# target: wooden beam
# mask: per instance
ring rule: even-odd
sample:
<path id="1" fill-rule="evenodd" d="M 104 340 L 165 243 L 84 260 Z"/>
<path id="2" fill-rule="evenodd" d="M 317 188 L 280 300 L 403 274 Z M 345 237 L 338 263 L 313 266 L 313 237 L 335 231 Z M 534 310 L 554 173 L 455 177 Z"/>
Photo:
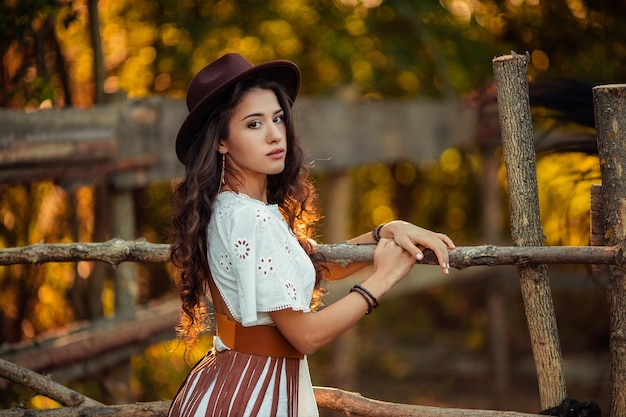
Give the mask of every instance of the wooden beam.
<path id="1" fill-rule="evenodd" d="M 4 347 L 0 351 L 0 355 L 3 359 L 39 372 L 62 368 L 116 349 L 132 345 L 140 345 L 146 341 L 153 340 L 156 335 L 165 334 L 169 337 L 174 337 L 174 329 L 178 322 L 180 317 L 179 311 L 180 301 L 177 299 L 136 311 L 136 316 L 131 321 L 128 316 L 120 315 L 110 319 L 95 320 L 83 329 L 66 329 L 64 334 L 57 334 L 53 337 L 48 336 L 32 341 Z"/>
<path id="2" fill-rule="evenodd" d="M 78 142 L 70 140 L 58 141 L 49 141 L 38 143 L 28 143 L 24 141 L 12 141 L 7 148 L 0 148 L 0 165 L 4 171 L 7 167 L 22 166 L 31 166 L 39 164 L 56 164 L 61 165 L 69 163 L 73 164 L 78 163 L 87 164 L 93 161 L 114 159 L 117 154 L 117 143 L 112 139 L 107 140 L 97 140 L 86 142 Z"/>
<path id="3" fill-rule="evenodd" d="M 529 99 L 529 88 L 526 71 L 530 57 L 527 55 L 512 54 L 493 59 L 494 76 L 497 90 L 497 97 L 511 213 L 511 235 L 516 246 L 543 246 L 544 237 L 539 214 L 539 204 L 533 130 Z M 542 408 L 547 409 L 561 403 L 567 396 L 562 357 L 553 303 L 546 264 L 528 263 L 517 267 L 538 379 L 539 391 Z"/>
<path id="4" fill-rule="evenodd" d="M 595 116 L 597 127 L 597 139 L 602 181 L 602 189 L 605 217 L 605 238 L 609 244 L 617 245 L 623 249 L 626 248 L 626 183 L 623 176 L 626 171 L 626 84 L 594 87 L 593 91 Z M 610 310 L 610 348 L 612 377 L 609 416 L 626 416 L 626 268 L 622 265 L 611 265 L 609 269 L 608 299 Z"/>
<path id="5" fill-rule="evenodd" d="M 144 187 L 149 181 L 169 181 L 177 175 L 180 166 L 171 150 L 176 133 L 186 110 L 183 102 L 159 98 L 149 98 L 140 100 L 129 100 L 102 105 L 87 109 L 48 109 L 30 112 L 7 109 L 0 110 L 0 182 L 5 184 L 29 182 L 45 179 L 52 180 L 71 180 L 76 178 L 82 181 L 101 182 L 104 175 L 108 183 L 121 184 L 129 188 Z M 136 175 L 133 170 L 140 171 Z"/>
<path id="6" fill-rule="evenodd" d="M 416 162 L 438 158 L 442 151 L 471 136 L 475 125 L 475 111 L 455 101 L 446 101 L 425 99 L 413 100 L 385 100 L 378 102 L 352 102 L 334 98 L 330 99 L 299 97 L 295 105 L 300 117 L 298 129 L 308 153 L 315 162 L 311 169 L 321 171 L 338 170 L 370 163 L 410 158 Z M 32 147 L 34 153 L 39 145 L 62 143 L 86 143 L 92 141 L 115 140 L 120 159 L 151 155 L 158 161 L 145 173 L 149 181 L 169 181 L 183 173 L 183 167 L 177 159 L 174 151 L 174 143 L 179 127 L 188 113 L 184 100 L 159 97 L 149 97 L 99 105 L 86 109 L 44 109 L 32 112 L 0 108 L 0 152 L 14 146 Z M 134 178 L 124 180 L 126 185 L 134 183 Z M 419 140 L 415 139 L 419 131 Z"/>
<path id="7" fill-rule="evenodd" d="M 108 263 L 115 266 L 123 262 L 169 262 L 170 245 L 150 243 L 144 240 L 127 241 L 115 238 L 105 242 L 48 244 L 42 243 L 20 247 L 0 249 L 0 265 L 23 264 L 40 265 L 44 263 L 57 262 L 98 261 Z M 471 247 L 457 247 L 449 252 L 451 268 L 462 269 L 472 266 L 554 264 L 593 264 L 620 265 L 624 263 L 623 250 L 617 246 L 563 246 L 537 247 L 480 245 Z M 372 262 L 375 245 L 352 245 L 344 243 L 336 244 L 321 244 L 316 247 L 327 259 L 345 265 L 356 262 Z M 436 257 L 432 251 L 424 249 L 424 258 L 419 264 L 438 265 Z"/>

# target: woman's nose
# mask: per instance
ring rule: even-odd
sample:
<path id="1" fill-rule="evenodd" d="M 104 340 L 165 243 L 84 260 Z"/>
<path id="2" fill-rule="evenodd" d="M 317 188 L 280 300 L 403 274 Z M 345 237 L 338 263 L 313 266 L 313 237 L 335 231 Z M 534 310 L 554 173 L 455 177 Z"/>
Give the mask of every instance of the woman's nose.
<path id="1" fill-rule="evenodd" d="M 276 142 L 281 140 L 284 136 L 284 132 L 281 128 L 282 125 L 279 125 L 272 123 L 269 128 L 267 134 L 267 138 L 268 142 Z"/>

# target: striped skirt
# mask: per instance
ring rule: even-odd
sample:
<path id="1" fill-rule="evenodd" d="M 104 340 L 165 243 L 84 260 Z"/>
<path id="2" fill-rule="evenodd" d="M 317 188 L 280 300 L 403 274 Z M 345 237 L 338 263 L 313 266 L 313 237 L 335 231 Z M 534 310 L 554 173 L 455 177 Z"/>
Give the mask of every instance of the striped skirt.
<path id="1" fill-rule="evenodd" d="M 301 359 L 280 358 L 252 355 L 231 350 L 218 351 L 211 349 L 204 358 L 195 365 L 186 378 L 172 402 L 168 413 L 168 417 L 299 417 L 298 405 Z M 313 415 L 317 415 L 317 406 Z M 308 378 L 308 368 L 305 369 Z"/>

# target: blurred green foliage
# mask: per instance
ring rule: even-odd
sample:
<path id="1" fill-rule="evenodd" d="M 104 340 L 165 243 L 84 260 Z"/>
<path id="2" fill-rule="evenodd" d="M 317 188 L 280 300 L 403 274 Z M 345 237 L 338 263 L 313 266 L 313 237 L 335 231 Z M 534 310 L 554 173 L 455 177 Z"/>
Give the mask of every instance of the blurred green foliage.
<path id="1" fill-rule="evenodd" d="M 110 95 L 124 90 L 129 96 L 164 95 L 182 97 L 193 74 L 209 62 L 225 52 L 239 51 L 254 63 L 272 59 L 289 59 L 303 67 L 303 94 L 331 94 L 344 85 L 356 86 L 364 97 L 413 96 L 417 95 L 448 96 L 469 92 L 489 83 L 492 78 L 491 58 L 514 51 L 531 53 L 530 76 L 544 75 L 583 79 L 598 84 L 618 81 L 626 75 L 626 27 L 619 22 L 626 8 L 623 2 L 571 0 L 414 0 L 376 1 L 342 0 L 272 0 L 268 2 L 237 0 L 182 1 L 160 0 L 99 0 L 99 17 L 106 77 L 103 88 Z M 86 0 L 6 0 L 0 6 L 0 49 L 4 70 L 0 78 L 1 106 L 21 107 L 87 105 L 93 102 L 93 54 Z"/>

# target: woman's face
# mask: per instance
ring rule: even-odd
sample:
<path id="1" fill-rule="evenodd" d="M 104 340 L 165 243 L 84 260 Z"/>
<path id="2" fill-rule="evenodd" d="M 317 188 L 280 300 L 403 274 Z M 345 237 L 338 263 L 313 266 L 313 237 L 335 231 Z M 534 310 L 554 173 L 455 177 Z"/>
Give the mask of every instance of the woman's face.
<path id="1" fill-rule="evenodd" d="M 226 155 L 228 162 L 238 173 L 245 184 L 253 183 L 257 181 L 265 182 L 267 175 L 277 174 L 283 171 L 287 152 L 286 128 L 284 121 L 284 113 L 273 90 L 255 88 L 247 92 L 234 110 L 229 123 L 229 137 L 220 140 L 219 152 Z"/>

